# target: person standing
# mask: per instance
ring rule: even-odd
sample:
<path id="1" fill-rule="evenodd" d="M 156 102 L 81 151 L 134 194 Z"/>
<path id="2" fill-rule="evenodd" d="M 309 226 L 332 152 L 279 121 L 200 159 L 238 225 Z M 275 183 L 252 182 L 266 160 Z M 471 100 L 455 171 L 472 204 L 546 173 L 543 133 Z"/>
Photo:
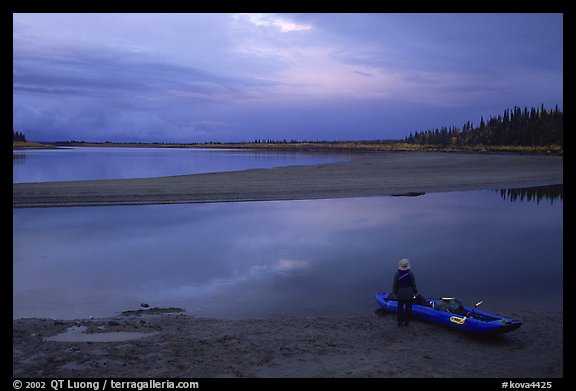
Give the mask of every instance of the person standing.
<path id="1" fill-rule="evenodd" d="M 397 318 L 398 326 L 407 326 L 410 320 L 412 311 L 412 305 L 414 298 L 417 294 L 417 289 L 414 275 L 410 268 L 410 261 L 405 258 L 399 261 L 398 265 L 398 269 L 394 276 L 393 287 L 393 294 L 398 300 L 398 305 Z"/>

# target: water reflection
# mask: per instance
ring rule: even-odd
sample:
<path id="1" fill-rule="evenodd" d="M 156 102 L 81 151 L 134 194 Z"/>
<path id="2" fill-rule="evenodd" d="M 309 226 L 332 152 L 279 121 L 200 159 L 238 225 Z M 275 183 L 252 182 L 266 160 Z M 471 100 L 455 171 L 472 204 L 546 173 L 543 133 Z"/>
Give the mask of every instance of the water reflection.
<path id="1" fill-rule="evenodd" d="M 398 258 L 411 258 L 421 294 L 428 296 L 457 296 L 468 302 L 484 299 L 489 308 L 562 308 L 562 204 L 505 203 L 493 192 L 473 192 L 428 194 L 418 197 L 381 197 L 328 200 L 79 208 L 13 209 L 13 293 L 14 317 L 40 317 L 71 318 L 109 315 L 138 307 L 143 301 L 154 306 L 185 308 L 192 315 L 225 318 L 245 318 L 278 315 L 347 315 L 372 313 L 375 307 L 374 292 L 390 289 Z"/>
<path id="2" fill-rule="evenodd" d="M 549 202 L 551 204 L 558 200 L 561 202 L 563 201 L 563 184 L 559 184 L 555 185 L 541 186 L 536 187 L 516 188 L 495 190 L 503 199 L 512 201 L 513 202 L 519 201 L 534 202 L 538 204 L 543 201 Z"/>
<path id="3" fill-rule="evenodd" d="M 350 159 L 352 155 L 321 153 L 276 152 L 237 150 L 192 149 L 188 148 L 125 148 L 81 147 L 77 148 L 22 150 L 13 152 L 13 183 L 82 180 L 116 179 L 178 175 L 231 171 L 259 168 L 267 168 L 294 165 L 304 165 L 326 163 Z"/>
<path id="4" fill-rule="evenodd" d="M 25 160 L 27 155 L 22 153 L 15 153 L 17 152 L 13 153 L 13 165 L 21 165 L 25 163 L 24 160 Z"/>

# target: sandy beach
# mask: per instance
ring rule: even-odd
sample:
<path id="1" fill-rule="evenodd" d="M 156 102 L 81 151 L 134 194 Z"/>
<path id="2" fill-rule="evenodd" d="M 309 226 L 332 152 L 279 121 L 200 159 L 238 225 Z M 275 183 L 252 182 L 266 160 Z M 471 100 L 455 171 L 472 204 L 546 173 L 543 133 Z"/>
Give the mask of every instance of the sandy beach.
<path id="1" fill-rule="evenodd" d="M 13 377 L 78 377 L 197 378 L 375 378 L 558 378 L 563 376 L 563 362 L 562 313 L 522 310 L 504 314 L 525 322 L 520 329 L 505 335 L 488 337 L 475 337 L 431 323 L 415 320 L 407 327 L 397 327 L 394 315 L 382 313 L 375 304 L 375 313 L 357 317 L 323 318 L 292 317 L 248 320 L 220 320 L 195 318 L 185 314 L 153 310 L 101 319 L 66 321 L 43 319 L 22 319 L 13 321 Z M 89 335 L 99 335 L 108 339 L 115 334 L 137 332 L 142 338 L 127 341 L 105 342 L 70 342 L 45 340 L 67 330 L 80 327 Z"/>
<path id="2" fill-rule="evenodd" d="M 77 181 L 13 184 L 13 207 L 43 207 L 160 204 L 204 202 L 287 200 L 316 199 L 398 195 L 410 193 L 457 191 L 525 187 L 563 183 L 563 160 L 562 156 L 457 153 L 396 152 L 367 153 L 351 160 L 338 163 L 250 170 L 231 172 L 134 179 Z"/>

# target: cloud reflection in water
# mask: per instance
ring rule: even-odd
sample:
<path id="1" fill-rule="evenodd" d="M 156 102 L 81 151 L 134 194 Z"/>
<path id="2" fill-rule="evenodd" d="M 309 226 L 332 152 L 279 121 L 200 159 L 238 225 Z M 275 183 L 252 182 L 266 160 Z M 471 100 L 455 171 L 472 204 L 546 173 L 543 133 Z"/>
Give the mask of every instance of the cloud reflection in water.
<path id="1" fill-rule="evenodd" d="M 515 303 L 548 306 L 562 306 L 562 203 L 549 204 L 509 203 L 492 192 L 430 193 L 422 197 L 384 197 L 326 200 L 85 208 L 14 209 L 14 316 L 70 318 L 108 315 L 137 307 L 142 301 L 157 306 L 180 306 L 197 316 L 238 318 L 301 314 L 320 315 L 370 313 L 374 308 L 373 294 L 379 290 L 389 290 L 398 259 L 407 257 L 412 260 L 420 291 L 426 295 L 454 295 L 471 300 L 482 298 L 503 306 Z M 532 286 L 556 287 L 538 295 Z"/>

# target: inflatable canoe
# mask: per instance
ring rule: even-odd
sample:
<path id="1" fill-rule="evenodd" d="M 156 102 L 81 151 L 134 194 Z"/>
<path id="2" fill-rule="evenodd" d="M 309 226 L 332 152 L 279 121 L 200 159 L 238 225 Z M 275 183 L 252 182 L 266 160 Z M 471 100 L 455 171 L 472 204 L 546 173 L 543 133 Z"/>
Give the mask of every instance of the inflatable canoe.
<path id="1" fill-rule="evenodd" d="M 412 307 L 412 317 L 424 319 L 467 332 L 477 334 L 497 334 L 506 333 L 517 329 L 523 324 L 519 321 L 506 318 L 477 310 L 476 308 L 480 303 L 472 308 L 464 307 L 459 300 L 452 298 L 426 299 L 419 295 L 415 300 Z M 380 292 L 376 294 L 376 299 L 378 303 L 384 310 L 393 313 L 397 313 L 398 305 L 397 299 L 391 297 L 386 293 Z"/>

